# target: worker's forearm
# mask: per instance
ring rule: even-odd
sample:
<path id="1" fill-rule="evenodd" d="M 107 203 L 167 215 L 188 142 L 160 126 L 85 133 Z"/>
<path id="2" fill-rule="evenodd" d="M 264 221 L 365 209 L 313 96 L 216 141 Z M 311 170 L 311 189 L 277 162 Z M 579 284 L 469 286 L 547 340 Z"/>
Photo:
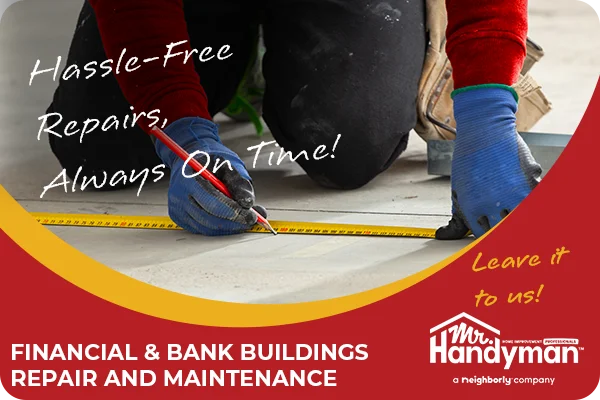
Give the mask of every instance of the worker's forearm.
<path id="1" fill-rule="evenodd" d="M 448 14 L 447 45 L 447 52 L 453 67 L 453 74 L 456 88 L 485 84 L 498 84 L 513 85 L 517 80 L 526 55 L 526 42 L 528 26 L 527 17 L 527 0 L 446 0 Z"/>
<path id="2" fill-rule="evenodd" d="M 184 65 L 182 57 L 171 59 L 165 68 L 163 62 L 169 44 L 186 40 L 187 44 L 178 46 L 171 52 L 191 51 L 191 48 L 181 0 L 89 0 L 95 11 L 104 47 L 108 58 L 116 61 L 125 47 L 128 57 L 138 57 L 141 67 L 133 72 L 122 72 L 116 76 L 125 97 L 135 108 L 137 112 L 149 112 L 156 109 L 160 110 L 160 116 L 171 122 L 183 117 L 197 116 L 209 119 L 207 99 L 196 72 L 192 57 Z M 145 63 L 142 60 L 158 57 L 158 60 Z"/>

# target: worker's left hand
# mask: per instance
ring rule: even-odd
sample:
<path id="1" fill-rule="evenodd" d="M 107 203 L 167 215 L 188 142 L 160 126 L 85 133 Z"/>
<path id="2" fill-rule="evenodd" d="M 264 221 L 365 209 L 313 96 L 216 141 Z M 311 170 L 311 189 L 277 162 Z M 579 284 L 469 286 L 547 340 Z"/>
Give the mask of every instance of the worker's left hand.
<path id="1" fill-rule="evenodd" d="M 457 128 L 451 175 L 453 217 L 447 226 L 439 228 L 436 233 L 436 238 L 442 240 L 460 239 L 466 236 L 470 230 L 476 237 L 480 237 L 515 209 L 540 181 L 542 170 L 539 164 L 533 158 L 529 149 L 517 131 L 515 114 L 517 110 L 516 93 L 508 86 L 493 85 L 489 86 L 467 88 L 454 93 L 454 110 Z"/>

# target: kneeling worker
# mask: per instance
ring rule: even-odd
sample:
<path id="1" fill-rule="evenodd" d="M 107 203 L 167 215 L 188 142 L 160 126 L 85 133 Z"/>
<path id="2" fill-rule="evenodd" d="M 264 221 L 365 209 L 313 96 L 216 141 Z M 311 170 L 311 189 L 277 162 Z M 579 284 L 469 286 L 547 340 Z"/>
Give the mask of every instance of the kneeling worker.
<path id="1" fill-rule="evenodd" d="M 319 145 L 331 143 L 341 134 L 334 158 L 315 159 L 298 158 L 299 164 L 316 183 L 329 188 L 350 189 L 361 187 L 388 168 L 407 147 L 408 136 L 417 121 L 416 102 L 428 40 L 425 0 L 266 1 L 256 0 L 90 0 L 84 3 L 66 64 L 118 59 L 124 48 L 141 61 L 163 57 L 168 45 L 178 43 L 174 50 L 190 56 L 185 63 L 183 57 L 171 59 L 165 68 L 162 61 L 144 62 L 136 71 L 61 82 L 49 110 L 62 114 L 65 121 L 105 120 L 108 116 L 135 112 L 157 110 L 169 121 L 164 131 L 190 153 L 200 151 L 230 163 L 233 169 L 221 168 L 216 175 L 228 186 L 234 200 L 225 197 L 201 177 L 185 178 L 182 174 L 183 162 L 160 141 L 152 142 L 141 128 L 90 135 L 80 143 L 79 138 L 50 138 L 52 149 L 70 176 L 82 165 L 84 173 L 127 171 L 155 166 L 161 160 L 171 171 L 168 204 L 170 218 L 186 230 L 211 236 L 243 232 L 256 223 L 256 217 L 250 210 L 255 200 L 251 176 L 239 156 L 222 144 L 213 116 L 228 106 L 248 76 L 249 65 L 256 61 L 259 26 L 263 30 L 266 53 L 262 61 L 266 89 L 249 94 L 261 100 L 265 120 L 279 145 L 295 154 L 304 151 L 311 155 Z M 439 239 L 462 239 L 470 229 L 478 237 L 498 223 L 526 197 L 540 180 L 541 169 L 516 131 L 517 94 L 511 86 L 517 81 L 526 55 L 527 0 L 445 0 L 448 15 L 447 50 L 452 65 L 455 90 L 453 97 L 457 132 L 452 170 L 453 219 L 436 233 Z M 231 50 L 203 63 L 197 49 Z"/>

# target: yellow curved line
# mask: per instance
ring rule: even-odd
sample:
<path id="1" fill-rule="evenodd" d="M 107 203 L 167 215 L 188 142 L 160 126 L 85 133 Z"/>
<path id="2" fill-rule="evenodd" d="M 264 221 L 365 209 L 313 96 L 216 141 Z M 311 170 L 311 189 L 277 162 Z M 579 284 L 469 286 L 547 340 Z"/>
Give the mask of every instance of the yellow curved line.
<path id="1" fill-rule="evenodd" d="M 232 303 L 198 298 L 159 288 L 134 279 L 109 268 L 75 249 L 41 225 L 11 197 L 9 193 L 0 184 L 0 228 L 22 248 L 43 265 L 64 279 L 84 290 L 105 300 L 128 309 L 159 318 L 180 322 L 208 326 L 231 327 L 248 327 L 271 326 L 296 323 L 323 318 L 353 310 L 376 302 L 399 292 L 425 279 L 445 267 L 470 249 L 474 244 L 469 245 L 459 252 L 427 269 L 396 282 L 361 293 L 332 299 L 312 302 L 291 304 L 248 304 Z"/>

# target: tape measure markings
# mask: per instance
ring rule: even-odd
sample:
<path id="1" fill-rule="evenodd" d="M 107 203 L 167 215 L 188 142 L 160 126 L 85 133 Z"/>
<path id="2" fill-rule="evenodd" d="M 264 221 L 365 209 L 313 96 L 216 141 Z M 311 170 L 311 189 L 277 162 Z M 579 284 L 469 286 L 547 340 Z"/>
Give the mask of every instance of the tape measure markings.
<path id="1" fill-rule="evenodd" d="M 332 235 L 390 237 L 435 238 L 435 229 L 391 226 L 343 224 L 311 222 L 279 221 L 269 221 L 274 229 L 281 234 Z M 31 214 L 41 225 L 64 226 L 99 227 L 110 228 L 143 229 L 176 230 L 183 230 L 168 217 L 164 216 L 131 216 L 96 214 L 70 214 L 33 212 Z M 247 232 L 258 233 L 270 233 L 259 225 L 255 225 Z"/>

